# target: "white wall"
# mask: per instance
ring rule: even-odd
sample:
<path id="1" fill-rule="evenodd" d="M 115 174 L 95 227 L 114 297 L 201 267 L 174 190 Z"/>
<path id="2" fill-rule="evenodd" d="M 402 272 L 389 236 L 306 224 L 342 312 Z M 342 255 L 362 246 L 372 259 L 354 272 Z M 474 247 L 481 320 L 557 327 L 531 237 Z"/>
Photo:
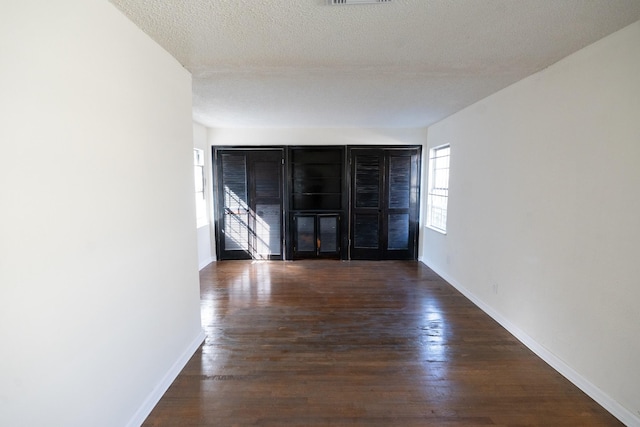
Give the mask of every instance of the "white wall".
<path id="1" fill-rule="evenodd" d="M 193 122 L 193 135 L 194 147 L 203 150 L 205 159 L 204 172 L 205 170 L 205 196 L 207 201 L 208 217 L 208 222 L 197 227 L 198 256 L 199 268 L 203 268 L 215 260 L 215 240 L 212 226 L 213 222 L 211 213 L 213 212 L 212 203 L 212 184 L 211 147 L 208 143 L 208 129 L 199 123 Z"/>
<path id="2" fill-rule="evenodd" d="M 181 66 L 106 1 L 66 0 L 24 0 L 4 2 L 0 19 L 0 307 L 0 426 L 119 426 L 139 424 L 167 385 L 201 341 L 193 183 L 191 97 L 191 77 Z"/>
<path id="3" fill-rule="evenodd" d="M 429 128 L 428 147 L 450 142 L 452 152 L 448 230 L 445 236 L 424 228 L 422 260 L 452 282 L 626 423 L 640 426 L 640 309 L 640 264 L 638 260 L 640 236 L 640 21 Z"/>
<path id="4" fill-rule="evenodd" d="M 291 128 L 231 129 L 218 128 L 209 130 L 209 141 L 210 145 L 238 146 L 243 145 L 270 145 L 274 146 L 287 145 L 423 145 L 426 141 L 426 128 L 418 128 L 379 129 L 365 128 Z"/>

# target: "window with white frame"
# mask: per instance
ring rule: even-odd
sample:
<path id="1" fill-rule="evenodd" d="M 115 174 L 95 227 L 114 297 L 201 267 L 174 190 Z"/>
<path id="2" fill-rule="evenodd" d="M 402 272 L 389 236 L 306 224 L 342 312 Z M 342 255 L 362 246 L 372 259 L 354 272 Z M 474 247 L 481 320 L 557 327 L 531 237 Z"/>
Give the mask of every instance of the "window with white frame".
<path id="1" fill-rule="evenodd" d="M 197 227 L 207 224 L 206 202 L 205 193 L 204 157 L 204 151 L 200 149 L 194 149 L 194 168 L 195 190 L 196 211 L 197 223 Z"/>
<path id="2" fill-rule="evenodd" d="M 429 153 L 429 177 L 427 207 L 427 226 L 443 233 L 446 233 L 449 178 L 450 148 L 448 144 L 437 147 L 431 149 Z"/>

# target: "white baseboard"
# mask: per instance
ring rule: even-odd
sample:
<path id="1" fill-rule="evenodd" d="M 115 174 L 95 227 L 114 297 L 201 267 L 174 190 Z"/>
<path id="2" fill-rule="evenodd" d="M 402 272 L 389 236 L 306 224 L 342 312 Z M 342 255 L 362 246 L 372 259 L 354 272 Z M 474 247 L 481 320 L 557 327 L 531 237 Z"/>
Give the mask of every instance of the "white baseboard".
<path id="1" fill-rule="evenodd" d="M 127 427 L 140 427 L 145 420 L 184 367 L 191 357 L 203 342 L 206 337 L 204 330 L 201 330 L 200 332 L 184 351 L 163 377 L 159 383 L 151 392 L 127 424 Z"/>
<path id="2" fill-rule="evenodd" d="M 212 256 L 205 260 L 200 262 L 199 269 L 200 270 L 207 266 L 211 263 L 215 261 L 215 257 Z"/>
<path id="3" fill-rule="evenodd" d="M 496 321 L 544 361 L 579 388 L 627 426 L 632 427 L 640 427 L 640 418 L 625 408 L 596 386 L 590 382 L 559 358 L 499 313 L 479 299 L 471 292 L 436 266 L 429 265 L 423 260 L 419 260 L 430 268 L 437 274 L 454 287 L 477 306 Z"/>

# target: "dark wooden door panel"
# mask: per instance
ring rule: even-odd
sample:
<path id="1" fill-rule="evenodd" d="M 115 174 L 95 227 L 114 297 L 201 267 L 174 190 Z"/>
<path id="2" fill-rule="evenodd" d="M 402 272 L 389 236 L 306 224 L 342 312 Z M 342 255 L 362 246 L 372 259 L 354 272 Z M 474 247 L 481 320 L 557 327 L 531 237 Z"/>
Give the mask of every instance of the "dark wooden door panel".
<path id="1" fill-rule="evenodd" d="M 280 164 L 282 160 L 279 158 L 275 158 L 269 161 L 252 161 L 254 192 L 254 197 L 257 199 L 269 199 L 280 200 L 282 188 Z"/>
<path id="2" fill-rule="evenodd" d="M 348 153 L 351 166 L 351 234 L 350 255 L 352 259 L 415 259 L 417 251 L 417 234 L 419 178 L 419 149 L 361 148 L 351 148 Z"/>
<path id="3" fill-rule="evenodd" d="M 283 177 L 282 166 L 283 150 L 226 150 L 222 149 L 213 152 L 216 159 L 217 193 L 216 231 L 218 259 L 282 259 Z"/>
<path id="4" fill-rule="evenodd" d="M 405 213 L 389 214 L 387 221 L 388 227 L 388 241 L 387 250 L 408 250 L 410 243 L 410 218 L 409 214 Z"/>
<path id="5" fill-rule="evenodd" d="M 407 156 L 390 156 L 388 164 L 389 185 L 388 186 L 388 209 L 409 209 L 411 202 L 411 177 L 412 179 L 411 157 Z"/>
<path id="6" fill-rule="evenodd" d="M 246 167 L 246 156 L 243 154 L 222 154 L 220 157 L 220 172 L 222 176 L 223 221 L 221 246 L 225 252 L 249 252 L 249 212 Z"/>
<path id="7" fill-rule="evenodd" d="M 251 208 L 255 214 L 252 226 L 254 247 L 251 256 L 255 259 L 282 259 L 283 250 L 282 246 L 283 236 L 282 231 L 283 211 L 283 168 L 282 164 L 283 150 L 270 150 L 268 151 L 250 151 L 249 156 L 249 172 Z"/>
<path id="8" fill-rule="evenodd" d="M 385 156 L 387 183 L 386 187 L 387 195 L 387 203 L 385 211 L 385 230 L 386 238 L 383 259 L 416 259 L 417 253 L 418 209 L 419 175 L 419 150 L 388 150 Z"/>
<path id="9" fill-rule="evenodd" d="M 381 175 L 382 164 L 380 155 L 372 152 L 371 154 L 363 153 L 355 156 L 354 162 L 355 192 L 355 201 L 354 205 L 355 209 L 379 209 L 382 184 Z"/>

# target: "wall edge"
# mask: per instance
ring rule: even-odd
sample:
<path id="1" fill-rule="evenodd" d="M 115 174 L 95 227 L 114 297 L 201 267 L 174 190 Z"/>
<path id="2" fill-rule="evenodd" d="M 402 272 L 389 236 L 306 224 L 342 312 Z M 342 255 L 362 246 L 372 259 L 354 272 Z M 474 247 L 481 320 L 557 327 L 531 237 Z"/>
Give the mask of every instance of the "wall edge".
<path id="1" fill-rule="evenodd" d="M 126 425 L 128 427 L 140 427 L 160 400 L 193 355 L 204 341 L 206 337 L 205 331 L 201 328 L 197 335 L 178 358 L 165 374 L 159 382 L 144 400 L 138 409 Z"/>

